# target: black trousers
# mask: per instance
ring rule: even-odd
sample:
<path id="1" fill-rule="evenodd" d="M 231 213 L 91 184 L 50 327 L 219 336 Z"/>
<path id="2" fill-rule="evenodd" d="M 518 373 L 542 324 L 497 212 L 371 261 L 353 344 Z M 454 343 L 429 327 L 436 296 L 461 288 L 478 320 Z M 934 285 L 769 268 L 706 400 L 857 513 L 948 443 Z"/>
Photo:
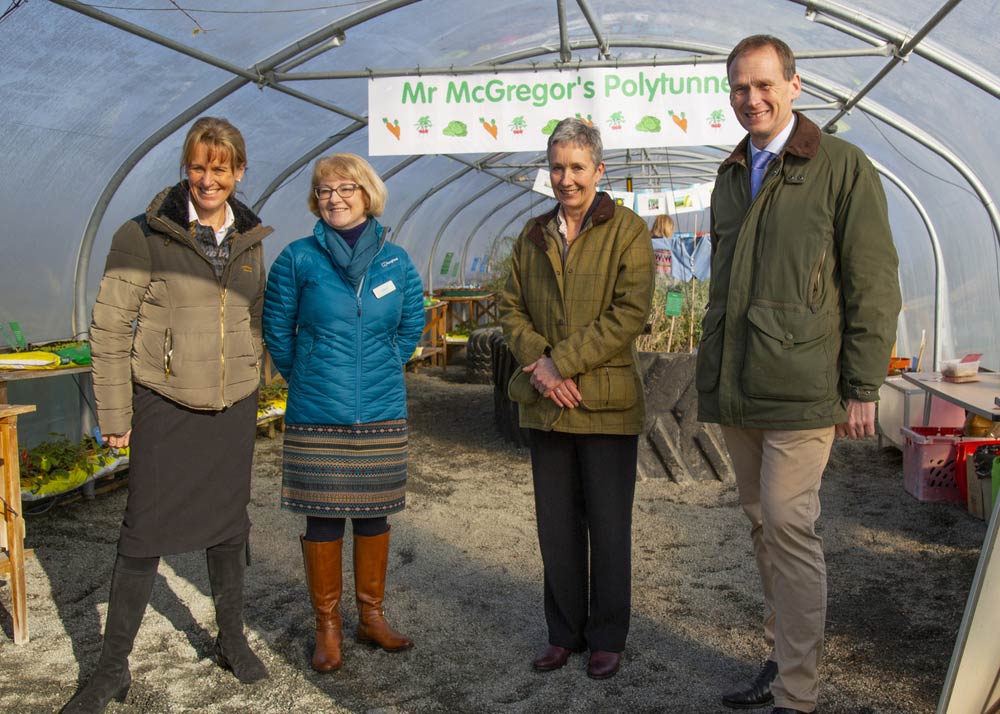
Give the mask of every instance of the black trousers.
<path id="1" fill-rule="evenodd" d="M 599 434 L 575 434 L 534 430 L 531 434 L 531 455 L 539 541 L 544 569 L 544 604 L 550 644 L 577 650 L 584 649 L 620 652 L 624 650 L 630 622 L 631 581 L 631 527 L 636 475 L 637 437 Z"/>

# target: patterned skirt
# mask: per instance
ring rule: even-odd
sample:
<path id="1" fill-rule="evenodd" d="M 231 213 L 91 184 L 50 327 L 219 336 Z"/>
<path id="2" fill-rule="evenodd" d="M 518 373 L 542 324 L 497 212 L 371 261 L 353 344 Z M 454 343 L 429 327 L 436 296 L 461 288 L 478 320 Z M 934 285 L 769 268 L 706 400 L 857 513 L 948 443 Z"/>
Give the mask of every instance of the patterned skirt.
<path id="1" fill-rule="evenodd" d="M 310 516 L 345 518 L 383 517 L 401 511 L 405 506 L 406 468 L 408 432 L 406 419 L 400 419 L 356 425 L 331 425 L 287 424 L 284 436 L 281 508 Z"/>

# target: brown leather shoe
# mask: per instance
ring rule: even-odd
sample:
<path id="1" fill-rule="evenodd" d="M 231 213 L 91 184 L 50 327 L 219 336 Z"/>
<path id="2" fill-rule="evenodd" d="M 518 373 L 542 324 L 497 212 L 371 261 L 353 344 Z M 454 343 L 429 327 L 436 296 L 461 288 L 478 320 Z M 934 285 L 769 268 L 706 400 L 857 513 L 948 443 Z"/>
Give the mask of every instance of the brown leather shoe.
<path id="1" fill-rule="evenodd" d="M 562 668 L 567 662 L 573 651 L 570 649 L 555 645 L 549 644 L 542 650 L 538 654 L 533 661 L 532 666 L 535 671 L 544 672 L 556 670 Z"/>
<path id="2" fill-rule="evenodd" d="M 618 671 L 621 661 L 622 654 L 619 652 L 614 652 L 595 650 L 591 652 L 587 669 L 587 676 L 596 679 L 605 679 L 614 676 Z"/>

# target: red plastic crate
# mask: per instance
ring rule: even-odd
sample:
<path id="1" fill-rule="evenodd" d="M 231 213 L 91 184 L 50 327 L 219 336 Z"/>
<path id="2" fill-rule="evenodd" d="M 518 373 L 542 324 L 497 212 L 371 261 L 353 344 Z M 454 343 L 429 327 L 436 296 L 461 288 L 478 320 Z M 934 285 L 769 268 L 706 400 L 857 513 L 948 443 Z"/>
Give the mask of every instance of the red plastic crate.
<path id="1" fill-rule="evenodd" d="M 997 439 L 989 437 L 972 437 L 964 436 L 962 429 L 955 427 L 929 427 L 913 426 L 900 429 L 904 439 L 903 461 L 904 489 L 920 501 L 941 501 L 965 504 L 967 499 L 966 462 L 969 455 L 980 445 L 1000 443 Z"/>

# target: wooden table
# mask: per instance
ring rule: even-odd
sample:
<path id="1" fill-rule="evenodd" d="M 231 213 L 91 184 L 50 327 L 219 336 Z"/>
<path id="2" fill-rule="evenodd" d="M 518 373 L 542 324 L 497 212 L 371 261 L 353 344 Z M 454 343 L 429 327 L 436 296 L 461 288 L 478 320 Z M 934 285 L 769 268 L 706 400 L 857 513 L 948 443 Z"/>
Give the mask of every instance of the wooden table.
<path id="1" fill-rule="evenodd" d="M 978 381 L 964 382 L 953 382 L 945 381 L 939 372 L 902 373 L 903 380 L 919 387 L 927 393 L 924 406 L 924 426 L 929 425 L 932 398 L 938 398 L 961 407 L 967 411 L 993 421 L 1000 421 L 1000 407 L 995 402 L 996 397 L 1000 396 L 1000 373 L 978 373 Z"/>
<path id="2" fill-rule="evenodd" d="M 15 645 L 27 643 L 29 639 L 27 619 L 26 589 L 24 561 L 31 553 L 24 550 L 25 523 L 22 513 L 16 416 L 35 411 L 35 406 L 21 406 L 0 404 L 0 492 L 2 499 L 0 506 L 3 516 L 3 527 L 0 531 L 0 574 L 9 577 L 11 588 L 13 632 Z"/>
<path id="3" fill-rule="evenodd" d="M 456 350 L 464 349 L 467 343 L 467 339 L 450 338 L 446 335 L 454 332 L 453 328 L 456 322 L 466 321 L 475 325 L 498 323 L 497 304 L 496 294 L 491 293 L 479 295 L 457 296 L 437 296 L 442 301 L 448 305 L 444 341 L 446 345 L 450 345 Z M 447 367 L 447 348 L 443 362 Z"/>
<path id="4" fill-rule="evenodd" d="M 421 365 L 428 364 L 435 366 L 446 366 L 446 355 L 447 345 L 444 338 L 448 311 L 448 303 L 437 300 L 433 304 L 424 307 L 425 324 L 418 347 L 422 347 L 420 357 L 411 357 L 406 364 L 406 368 L 413 371 L 418 371 Z"/>
<path id="5" fill-rule="evenodd" d="M 87 366 L 75 366 L 61 367 L 54 369 L 33 370 L 25 369 L 0 369 L 0 404 L 7 404 L 7 382 L 54 377 L 88 373 L 92 370 L 88 364 Z"/>
<path id="6" fill-rule="evenodd" d="M 446 326 L 446 332 L 451 332 L 456 319 L 464 319 L 475 324 L 499 322 L 497 312 L 496 296 L 492 293 L 482 295 L 458 296 L 438 296 L 438 298 L 449 305 Z"/>

